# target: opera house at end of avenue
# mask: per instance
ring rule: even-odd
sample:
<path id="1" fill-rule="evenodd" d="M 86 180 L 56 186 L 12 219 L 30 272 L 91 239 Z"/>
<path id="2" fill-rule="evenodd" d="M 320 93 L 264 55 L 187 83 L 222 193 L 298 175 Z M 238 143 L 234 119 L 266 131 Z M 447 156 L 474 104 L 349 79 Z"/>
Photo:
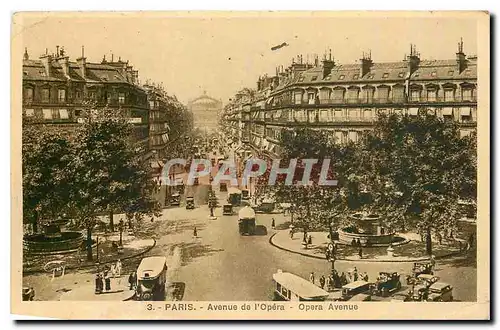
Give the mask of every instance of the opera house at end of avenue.
<path id="1" fill-rule="evenodd" d="M 203 95 L 202 95 L 192 100 L 188 103 L 188 109 L 192 112 L 194 120 L 194 127 L 206 132 L 214 132 L 217 130 L 219 123 L 219 116 L 221 112 L 222 108 L 222 100 L 218 100 L 214 98 L 209 96 L 204 91 Z"/>

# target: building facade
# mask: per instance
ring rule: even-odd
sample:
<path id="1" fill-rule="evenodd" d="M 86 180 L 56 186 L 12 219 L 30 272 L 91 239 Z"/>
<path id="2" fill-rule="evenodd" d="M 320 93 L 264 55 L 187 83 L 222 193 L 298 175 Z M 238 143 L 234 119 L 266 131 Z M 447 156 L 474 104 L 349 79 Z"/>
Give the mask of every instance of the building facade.
<path id="1" fill-rule="evenodd" d="M 226 107 L 223 116 L 223 124 L 227 132 L 238 138 L 249 135 L 249 144 L 258 151 L 275 157 L 280 154 L 279 140 L 283 130 L 306 126 L 331 132 L 331 136 L 341 143 L 349 141 L 358 141 L 363 133 L 371 129 L 379 113 L 397 113 L 415 115 L 423 108 L 445 119 L 458 121 L 461 126 L 461 135 L 467 135 L 476 129 L 477 113 L 477 57 L 471 56 L 467 57 L 463 51 L 463 43 L 460 42 L 454 59 L 444 60 L 421 60 L 416 48 L 412 45 L 410 53 L 401 62 L 377 63 L 373 61 L 370 54 L 364 54 L 358 64 L 337 64 L 330 54 L 325 54 L 321 63 L 317 57 L 313 63 L 304 63 L 300 55 L 288 68 L 278 67 L 275 76 L 259 78 L 252 100 L 246 108 Z"/>
<path id="2" fill-rule="evenodd" d="M 214 132 L 218 129 L 218 124 L 219 116 L 223 107 L 222 101 L 208 96 L 205 91 L 202 96 L 196 98 L 188 102 L 188 109 L 192 112 L 194 120 L 194 127 L 202 130 L 208 132 Z"/>
<path id="3" fill-rule="evenodd" d="M 138 83 L 138 71 L 120 58 L 116 61 L 107 61 L 105 57 L 100 63 L 87 62 L 83 46 L 81 56 L 74 62 L 65 54 L 64 49 L 57 46 L 56 53 L 49 54 L 48 51 L 36 60 L 31 60 L 26 49 L 23 58 L 23 114 L 32 124 L 42 123 L 61 131 L 65 131 L 71 134 L 75 127 L 86 120 L 89 103 L 95 109 L 121 108 L 134 126 L 132 138 L 144 161 L 153 156 L 149 149 L 149 106 L 145 90 Z"/>

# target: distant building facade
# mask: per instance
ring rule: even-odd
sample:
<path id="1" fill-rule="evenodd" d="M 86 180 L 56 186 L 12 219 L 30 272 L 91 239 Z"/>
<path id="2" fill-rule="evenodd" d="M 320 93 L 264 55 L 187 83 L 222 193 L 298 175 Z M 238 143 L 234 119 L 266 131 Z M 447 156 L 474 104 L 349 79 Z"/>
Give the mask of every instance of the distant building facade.
<path id="1" fill-rule="evenodd" d="M 194 127 L 208 132 L 209 131 L 213 132 L 217 130 L 219 122 L 219 116 L 222 110 L 223 106 L 222 101 L 208 96 L 205 91 L 202 96 L 196 98 L 188 102 L 188 109 L 192 112 L 194 120 Z"/>
<path id="2" fill-rule="evenodd" d="M 114 57 L 109 61 L 104 57 L 100 64 L 88 62 L 84 55 L 83 46 L 81 56 L 73 63 L 62 49 L 58 46 L 55 53 L 49 55 L 48 51 L 36 60 L 31 60 L 26 49 L 23 58 L 23 113 L 26 118 L 30 118 L 32 123 L 43 123 L 62 131 L 72 132 L 78 124 L 85 120 L 85 113 L 86 104 L 93 104 L 97 109 L 112 108 L 119 108 L 124 109 L 134 127 L 132 138 L 144 161 L 153 156 L 149 149 L 149 106 L 146 92 L 138 83 L 138 71 L 122 60 L 114 61 Z"/>
<path id="3" fill-rule="evenodd" d="M 245 97 L 236 96 L 224 109 L 222 120 L 225 133 L 242 142 L 246 142 L 257 151 L 272 156 L 278 156 L 281 152 L 279 142 L 282 131 L 306 126 L 331 132 L 331 136 L 341 143 L 349 141 L 357 142 L 365 132 L 371 129 L 379 113 L 397 113 L 415 115 L 423 108 L 445 119 L 458 121 L 461 127 L 461 135 L 467 135 L 476 130 L 477 114 L 477 57 L 471 56 L 467 57 L 463 51 L 463 43 L 459 42 L 455 59 L 443 60 L 422 60 L 414 45 L 404 61 L 387 63 L 375 63 L 369 54 L 363 54 L 359 64 L 337 64 L 330 54 L 325 56 L 320 64 L 318 57 L 313 63 L 304 63 L 300 55 L 286 70 L 282 67 L 276 68 L 276 76 L 259 78 L 256 90 L 248 90 Z"/>

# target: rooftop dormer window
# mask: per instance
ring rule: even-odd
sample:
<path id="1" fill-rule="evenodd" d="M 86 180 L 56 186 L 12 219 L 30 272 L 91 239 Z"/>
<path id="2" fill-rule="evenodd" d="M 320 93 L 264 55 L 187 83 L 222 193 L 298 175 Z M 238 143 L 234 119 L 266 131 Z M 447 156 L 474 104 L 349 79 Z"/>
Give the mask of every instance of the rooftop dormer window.
<path id="1" fill-rule="evenodd" d="M 345 76 L 346 75 L 340 75 L 339 78 L 339 80 L 344 80 Z"/>
<path id="2" fill-rule="evenodd" d="M 373 74 L 369 74 L 367 77 L 367 79 L 373 79 L 374 77 L 374 75 Z"/>
<path id="3" fill-rule="evenodd" d="M 431 75 L 432 77 L 436 77 L 437 73 L 438 72 L 434 71 L 430 73 L 432 74 Z"/>
<path id="4" fill-rule="evenodd" d="M 301 82 L 303 82 L 304 81 L 304 77 L 301 76 L 298 81 Z"/>
<path id="5" fill-rule="evenodd" d="M 357 80 L 359 78 L 359 74 L 354 74 L 353 76 L 353 80 Z"/>
<path id="6" fill-rule="evenodd" d="M 414 77 L 419 77 L 419 72 L 416 72 L 414 75 Z"/>
<path id="7" fill-rule="evenodd" d="M 388 78 L 389 74 L 389 72 L 388 74 L 387 72 L 383 74 L 382 78 Z"/>
<path id="8" fill-rule="evenodd" d="M 448 76 L 453 76 L 454 72 L 455 71 L 452 70 L 448 71 Z"/>
<path id="9" fill-rule="evenodd" d="M 406 72 L 400 72 L 398 75 L 399 78 L 403 78 L 405 73 Z"/>
<path id="10" fill-rule="evenodd" d="M 331 80 L 331 75 L 327 75 L 329 76 L 325 77 L 324 81 L 325 80 Z"/>
<path id="11" fill-rule="evenodd" d="M 313 76 L 311 79 L 311 81 L 316 81 L 318 77 L 319 76 Z"/>

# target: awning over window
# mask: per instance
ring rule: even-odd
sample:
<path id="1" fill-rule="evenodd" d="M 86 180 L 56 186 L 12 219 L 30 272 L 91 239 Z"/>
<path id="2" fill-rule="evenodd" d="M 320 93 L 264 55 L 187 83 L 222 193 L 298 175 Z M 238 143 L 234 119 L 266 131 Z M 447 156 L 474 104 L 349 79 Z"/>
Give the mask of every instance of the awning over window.
<path id="1" fill-rule="evenodd" d="M 453 109 L 454 108 L 446 107 L 442 109 L 442 115 L 445 116 L 452 116 L 453 114 Z"/>
<path id="2" fill-rule="evenodd" d="M 461 116 L 471 116 L 471 108 L 469 107 L 465 107 L 467 108 L 461 108 L 460 112 L 461 114 Z"/>
<path id="3" fill-rule="evenodd" d="M 410 108 L 409 110 L 409 114 L 413 116 L 417 116 L 418 114 L 418 108 Z"/>
<path id="4" fill-rule="evenodd" d="M 60 118 L 63 119 L 68 119 L 69 117 L 67 109 L 59 109 Z"/>

